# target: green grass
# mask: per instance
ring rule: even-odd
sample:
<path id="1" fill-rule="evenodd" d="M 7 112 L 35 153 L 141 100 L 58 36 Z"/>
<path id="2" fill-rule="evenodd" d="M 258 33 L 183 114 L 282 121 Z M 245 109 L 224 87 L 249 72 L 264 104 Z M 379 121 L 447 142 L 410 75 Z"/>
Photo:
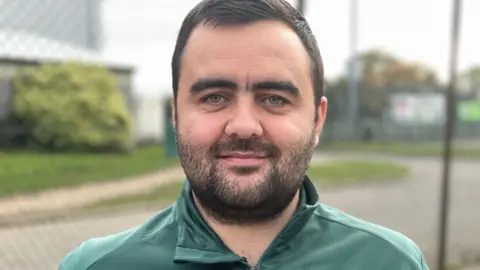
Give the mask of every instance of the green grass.
<path id="1" fill-rule="evenodd" d="M 408 167 L 399 164 L 387 162 L 355 161 L 338 161 L 310 167 L 308 174 L 311 180 L 321 186 L 334 186 L 347 184 L 360 183 L 398 179 L 407 176 L 409 172 Z"/>
<path id="2" fill-rule="evenodd" d="M 367 162 L 360 161 L 341 161 L 331 163 L 311 166 L 308 172 L 310 179 L 320 186 L 327 185 L 341 185 L 365 182 L 388 180 L 397 179 L 408 175 L 409 171 L 405 166 L 389 163 Z M 179 195 L 183 185 L 183 181 L 179 180 L 153 190 L 147 193 L 119 197 L 94 203 L 86 207 L 86 209 L 93 209 L 115 207 L 138 204 L 167 204 L 176 200 Z"/>
<path id="3" fill-rule="evenodd" d="M 368 142 L 336 142 L 323 145 L 318 149 L 323 150 L 345 152 L 369 152 L 376 153 L 393 154 L 411 156 L 416 156 L 437 157 L 443 155 L 443 147 L 439 144 L 417 143 L 408 143 Z M 473 158 L 480 158 L 480 147 L 476 148 L 472 147 L 463 147 L 457 146 L 452 149 L 454 157 Z"/>
<path id="4" fill-rule="evenodd" d="M 96 182 L 110 181 L 154 171 L 171 166 L 178 163 L 176 158 L 166 158 L 164 149 L 160 146 L 151 146 L 149 147 L 141 148 L 131 154 L 100 154 L 46 153 L 19 151 L 21 152 L 0 152 L 0 196 L 29 193 L 47 189 L 73 186 Z"/>

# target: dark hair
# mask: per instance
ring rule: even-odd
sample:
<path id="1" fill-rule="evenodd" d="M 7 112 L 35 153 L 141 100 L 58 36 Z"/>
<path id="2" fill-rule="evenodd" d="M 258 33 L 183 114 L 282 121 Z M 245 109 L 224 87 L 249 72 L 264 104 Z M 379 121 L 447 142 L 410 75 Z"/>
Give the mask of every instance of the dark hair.
<path id="1" fill-rule="evenodd" d="M 181 58 L 185 47 L 193 30 L 201 23 L 216 26 L 238 25 L 251 23 L 264 20 L 276 20 L 287 24 L 294 30 L 301 40 L 308 53 L 311 60 L 312 68 L 312 82 L 314 90 L 314 96 L 315 108 L 318 108 L 324 89 L 324 73 L 322 60 L 315 36 L 314 36 L 308 23 L 301 13 L 287 2 L 283 0 L 203 0 L 192 9 L 187 15 L 183 21 L 177 39 L 176 44 L 171 63 L 172 71 L 172 85 L 174 97 L 177 97 L 180 73 Z"/>

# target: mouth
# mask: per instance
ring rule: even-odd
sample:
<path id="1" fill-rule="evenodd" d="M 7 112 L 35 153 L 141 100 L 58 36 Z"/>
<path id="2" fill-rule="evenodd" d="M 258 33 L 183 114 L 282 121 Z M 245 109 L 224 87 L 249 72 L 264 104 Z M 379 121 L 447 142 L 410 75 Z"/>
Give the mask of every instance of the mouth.
<path id="1" fill-rule="evenodd" d="M 218 156 L 218 159 L 227 164 L 233 166 L 247 166 L 251 167 L 255 166 L 259 166 L 263 164 L 267 161 L 268 157 L 269 156 L 264 153 L 248 152 L 230 152 L 226 153 L 222 153 L 222 154 Z"/>

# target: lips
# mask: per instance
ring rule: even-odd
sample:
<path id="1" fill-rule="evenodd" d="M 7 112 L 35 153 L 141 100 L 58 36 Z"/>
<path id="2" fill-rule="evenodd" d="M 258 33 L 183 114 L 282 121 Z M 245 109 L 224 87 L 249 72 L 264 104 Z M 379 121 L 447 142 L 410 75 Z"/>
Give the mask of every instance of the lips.
<path id="1" fill-rule="evenodd" d="M 234 158 L 255 159 L 255 158 L 260 159 L 267 158 L 267 155 L 265 154 L 250 152 L 230 152 L 226 153 L 223 153 L 218 156 L 221 158 Z"/>
<path id="2" fill-rule="evenodd" d="M 268 156 L 266 154 L 250 152 L 231 152 L 227 153 L 223 153 L 219 155 L 219 159 L 229 165 L 236 166 L 259 166 L 263 164 L 266 160 Z"/>

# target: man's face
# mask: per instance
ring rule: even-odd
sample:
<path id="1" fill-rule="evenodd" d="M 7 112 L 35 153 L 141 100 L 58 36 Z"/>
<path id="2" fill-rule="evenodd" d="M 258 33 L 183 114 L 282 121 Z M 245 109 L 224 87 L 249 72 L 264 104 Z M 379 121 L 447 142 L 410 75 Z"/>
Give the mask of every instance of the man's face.
<path id="1" fill-rule="evenodd" d="M 302 182 L 323 125 L 326 109 L 326 98 L 322 99 L 316 123 L 310 60 L 302 42 L 288 26 L 276 21 L 263 21 L 242 26 L 214 27 L 201 25 L 194 30 L 185 49 L 182 60 L 177 99 L 174 103 L 173 113 L 177 114 L 175 124 L 179 156 L 196 198 L 204 208 L 220 222 L 236 224 L 257 223 L 274 218 L 286 208 L 293 198 Z"/>

